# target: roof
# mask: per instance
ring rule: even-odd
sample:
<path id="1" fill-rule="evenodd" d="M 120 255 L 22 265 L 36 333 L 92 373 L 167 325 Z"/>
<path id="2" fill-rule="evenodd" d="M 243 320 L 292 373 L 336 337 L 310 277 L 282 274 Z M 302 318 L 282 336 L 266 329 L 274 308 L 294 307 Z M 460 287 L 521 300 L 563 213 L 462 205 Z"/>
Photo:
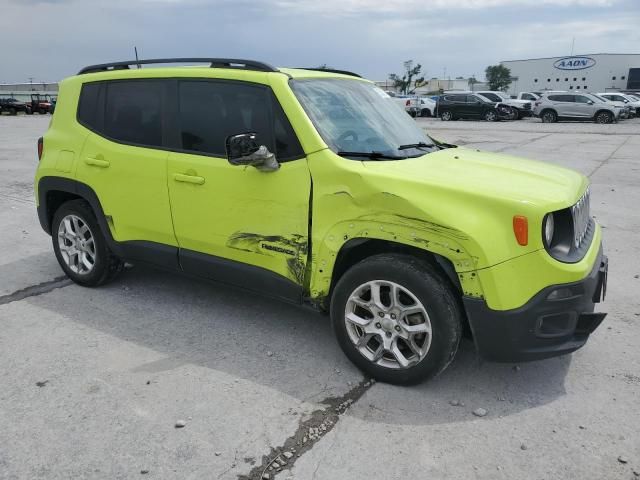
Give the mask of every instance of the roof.
<path id="1" fill-rule="evenodd" d="M 141 66 L 146 65 L 173 65 L 171 66 L 156 67 L 152 69 L 153 73 L 148 76 L 176 75 L 183 76 L 186 68 L 193 69 L 197 68 L 209 72 L 229 71 L 229 70 L 246 72 L 267 73 L 281 73 L 293 78 L 323 78 L 341 76 L 339 77 L 360 78 L 357 74 L 348 71 L 322 68 L 276 68 L 268 64 L 252 60 L 221 58 L 166 58 L 162 59 L 150 59 L 113 62 L 88 66 L 81 69 L 78 75 L 97 74 L 103 74 L 108 73 L 110 78 L 138 76 L 147 76 L 150 70 Z M 144 69 L 145 73 L 134 73 Z M 181 63 L 183 66 L 174 66 Z"/>

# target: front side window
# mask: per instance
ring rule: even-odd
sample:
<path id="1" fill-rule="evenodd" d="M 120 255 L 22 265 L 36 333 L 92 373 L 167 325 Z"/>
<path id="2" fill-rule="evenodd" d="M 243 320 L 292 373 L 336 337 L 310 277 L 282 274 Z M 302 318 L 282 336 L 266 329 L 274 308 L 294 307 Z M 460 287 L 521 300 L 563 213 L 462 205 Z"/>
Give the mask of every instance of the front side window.
<path id="1" fill-rule="evenodd" d="M 371 83 L 354 79 L 335 79 L 316 79 L 292 80 L 290 84 L 297 98 L 327 145 L 334 151 L 348 157 L 347 152 L 397 159 L 420 156 L 436 150 L 434 143 L 406 112 L 392 99 L 380 89 Z"/>
<path id="2" fill-rule="evenodd" d="M 276 155 L 279 161 L 302 157 L 302 150 L 293 131 L 280 106 L 268 88 L 258 85 L 236 82 L 185 80 L 179 82 L 179 124 L 181 148 L 186 151 L 203 153 L 222 157 L 226 156 L 226 140 L 229 136 L 243 133 L 254 132 L 258 143 L 265 146 Z"/>
<path id="3" fill-rule="evenodd" d="M 577 103 L 581 103 L 586 104 L 593 100 L 591 100 L 588 98 L 584 96 L 580 95 L 576 95 L 575 98 L 575 102 Z"/>

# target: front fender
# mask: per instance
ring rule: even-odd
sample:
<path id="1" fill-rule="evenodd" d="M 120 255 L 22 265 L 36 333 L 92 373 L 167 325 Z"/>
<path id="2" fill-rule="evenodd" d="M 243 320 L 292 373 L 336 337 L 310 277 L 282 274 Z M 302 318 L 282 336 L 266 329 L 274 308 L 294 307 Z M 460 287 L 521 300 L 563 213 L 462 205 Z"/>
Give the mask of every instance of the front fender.
<path id="1" fill-rule="evenodd" d="M 463 233 L 446 227 L 418 219 L 395 214 L 384 213 L 376 214 L 371 213 L 334 224 L 314 247 L 316 253 L 311 260 L 311 277 L 309 293 L 311 298 L 316 300 L 326 298 L 330 291 L 337 257 L 347 242 L 357 239 L 369 240 L 374 239 L 418 248 L 441 256 L 451 261 L 457 273 L 463 293 L 467 296 L 481 298 L 483 294 L 477 275 L 470 271 L 475 269 L 476 259 L 464 248 L 462 241 L 467 240 Z"/>

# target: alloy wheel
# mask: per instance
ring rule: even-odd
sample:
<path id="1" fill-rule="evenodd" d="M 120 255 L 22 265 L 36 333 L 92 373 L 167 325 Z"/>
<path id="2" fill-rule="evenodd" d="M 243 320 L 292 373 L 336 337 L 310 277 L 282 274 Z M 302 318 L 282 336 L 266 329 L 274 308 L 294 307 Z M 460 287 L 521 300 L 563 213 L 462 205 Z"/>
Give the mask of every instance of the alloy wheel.
<path id="1" fill-rule="evenodd" d="M 96 258 L 96 251 L 94 237 L 87 223 L 82 218 L 71 214 L 64 217 L 59 224 L 58 233 L 58 244 L 61 256 L 66 265 L 72 272 L 83 275 L 91 272 L 95 266 Z"/>
<path id="2" fill-rule="evenodd" d="M 383 280 L 373 280 L 358 286 L 349 297 L 345 308 L 344 321 L 349 338 L 361 355 L 371 362 L 383 367 L 394 369 L 404 369 L 412 367 L 422 361 L 429 351 L 432 339 L 432 330 L 430 318 L 425 308 L 415 295 L 406 288 L 394 282 Z"/>

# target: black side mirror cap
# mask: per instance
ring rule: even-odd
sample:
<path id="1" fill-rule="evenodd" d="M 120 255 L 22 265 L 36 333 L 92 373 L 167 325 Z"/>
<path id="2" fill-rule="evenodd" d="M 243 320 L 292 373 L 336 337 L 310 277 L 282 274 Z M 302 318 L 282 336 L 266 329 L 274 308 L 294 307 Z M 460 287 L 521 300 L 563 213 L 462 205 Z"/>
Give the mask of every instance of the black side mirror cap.
<path id="1" fill-rule="evenodd" d="M 270 152 L 267 147 L 258 143 L 256 139 L 257 135 L 254 131 L 230 136 L 225 140 L 226 147 L 227 159 L 230 164 L 238 166 L 238 165 L 253 166 L 262 171 L 273 171 L 278 170 L 280 166 L 276 159 L 274 154 Z"/>

